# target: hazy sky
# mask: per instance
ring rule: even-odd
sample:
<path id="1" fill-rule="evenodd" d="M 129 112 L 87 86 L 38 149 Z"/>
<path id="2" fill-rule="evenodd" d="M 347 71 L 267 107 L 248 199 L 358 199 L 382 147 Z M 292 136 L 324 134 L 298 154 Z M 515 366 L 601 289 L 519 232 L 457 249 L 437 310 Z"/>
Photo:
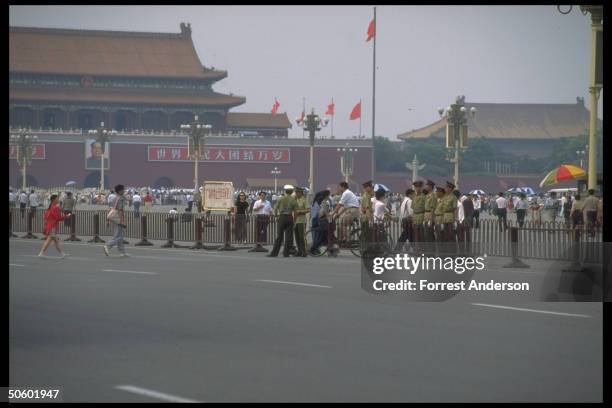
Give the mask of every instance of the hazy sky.
<path id="1" fill-rule="evenodd" d="M 575 103 L 577 95 L 584 97 L 588 109 L 589 99 L 588 90 L 591 54 L 590 15 L 584 16 L 576 6 L 569 15 L 561 15 L 555 6 L 377 6 L 376 134 L 395 139 L 397 134 L 427 125 L 438 119 L 437 107 L 452 103 L 456 95 L 465 95 L 468 102 L 527 103 Z M 228 71 L 228 77 L 213 86 L 215 91 L 245 96 L 248 102 L 232 111 L 269 112 L 276 96 L 281 105 L 279 111 L 287 112 L 292 122 L 302 109 L 302 98 L 306 97 L 306 107 L 322 114 L 333 96 L 336 106 L 334 133 L 338 138 L 358 134 L 359 121 L 347 119 L 353 106 L 362 98 L 362 130 L 365 135 L 371 136 L 372 104 L 372 41 L 366 43 L 366 32 L 373 15 L 373 7 L 363 6 L 10 6 L 9 25 L 22 26 L 178 33 L 181 21 L 191 23 L 193 41 L 201 61 L 206 66 Z M 294 126 L 289 135 L 302 137 L 302 130 Z M 603 92 L 598 106 L 600 118 L 603 104 Z M 322 134 L 330 134 L 329 126 Z"/>

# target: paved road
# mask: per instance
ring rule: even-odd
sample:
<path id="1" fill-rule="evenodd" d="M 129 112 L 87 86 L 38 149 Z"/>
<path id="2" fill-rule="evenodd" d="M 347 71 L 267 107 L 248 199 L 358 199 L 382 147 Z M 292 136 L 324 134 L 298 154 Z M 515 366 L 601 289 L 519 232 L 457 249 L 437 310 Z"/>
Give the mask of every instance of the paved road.
<path id="1" fill-rule="evenodd" d="M 10 240 L 10 310 L 9 341 L 11 386 L 54 386 L 63 388 L 65 402 L 144 402 L 179 401 L 230 402 L 415 401 L 600 402 L 602 393 L 602 305 L 598 303 L 524 303 L 520 309 L 505 309 L 457 299 L 442 303 L 410 303 L 396 297 L 370 295 L 361 289 L 359 260 L 347 254 L 338 258 L 272 259 L 246 251 L 220 252 L 130 247 L 132 258 L 105 258 L 100 247 L 82 243 L 65 245 L 71 256 L 65 260 L 35 258 L 41 241 Z M 538 272 L 504 270 L 495 273 L 534 274 Z"/>

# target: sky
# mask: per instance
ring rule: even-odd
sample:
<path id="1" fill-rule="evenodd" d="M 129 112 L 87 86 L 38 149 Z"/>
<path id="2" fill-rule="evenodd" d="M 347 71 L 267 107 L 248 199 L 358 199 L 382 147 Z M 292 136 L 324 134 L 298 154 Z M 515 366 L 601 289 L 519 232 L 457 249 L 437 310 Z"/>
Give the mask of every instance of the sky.
<path id="1" fill-rule="evenodd" d="M 465 95 L 467 103 L 575 103 L 578 96 L 583 97 L 588 110 L 591 54 L 590 15 L 583 15 L 577 6 L 567 15 L 562 15 L 555 6 L 407 6 L 377 6 L 376 61 L 376 134 L 395 140 L 398 134 L 425 126 L 439 119 L 437 108 L 453 103 L 457 95 Z M 366 42 L 368 26 L 373 17 L 373 7 L 369 6 L 10 6 L 9 25 L 14 26 L 179 33 L 181 22 L 191 23 L 193 43 L 203 65 L 228 71 L 228 77 L 213 85 L 214 91 L 246 96 L 246 103 L 232 110 L 238 112 L 270 112 L 276 97 L 280 104 L 279 112 L 286 112 L 294 124 L 289 137 L 302 137 L 302 130 L 295 125 L 295 118 L 300 114 L 305 97 L 307 112 L 313 107 L 321 116 L 333 97 L 335 103 L 334 134 L 338 139 L 359 134 L 359 120 L 349 120 L 349 115 L 355 104 L 362 100 L 362 134 L 370 137 L 372 133 L 372 97 L 373 41 Z M 602 117 L 603 91 L 599 101 L 598 117 Z M 331 132 L 331 124 L 320 133 L 327 137 Z"/>

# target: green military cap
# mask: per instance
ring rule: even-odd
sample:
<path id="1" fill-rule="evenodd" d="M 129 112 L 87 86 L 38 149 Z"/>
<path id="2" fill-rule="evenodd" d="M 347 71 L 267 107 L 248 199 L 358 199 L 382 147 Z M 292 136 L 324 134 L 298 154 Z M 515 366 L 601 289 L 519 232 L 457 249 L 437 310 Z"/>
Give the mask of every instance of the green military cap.
<path id="1" fill-rule="evenodd" d="M 444 193 L 444 189 L 441 187 L 436 187 L 435 192 L 438 193 Z"/>
<path id="2" fill-rule="evenodd" d="M 446 181 L 446 187 L 451 189 L 455 189 L 456 186 L 451 182 L 450 181 Z"/>
<path id="3" fill-rule="evenodd" d="M 305 191 L 303 187 L 295 187 L 295 192 L 298 192 L 303 193 Z"/>
<path id="4" fill-rule="evenodd" d="M 436 183 L 428 179 L 425 184 L 427 185 L 431 185 L 432 187 L 435 186 Z"/>
<path id="5" fill-rule="evenodd" d="M 364 182 L 362 185 L 363 188 L 372 187 L 373 187 L 373 183 L 372 180 L 371 180 Z"/>
<path id="6" fill-rule="evenodd" d="M 423 181 L 419 180 L 412 182 L 413 186 L 419 187 L 422 187 L 423 185 Z"/>

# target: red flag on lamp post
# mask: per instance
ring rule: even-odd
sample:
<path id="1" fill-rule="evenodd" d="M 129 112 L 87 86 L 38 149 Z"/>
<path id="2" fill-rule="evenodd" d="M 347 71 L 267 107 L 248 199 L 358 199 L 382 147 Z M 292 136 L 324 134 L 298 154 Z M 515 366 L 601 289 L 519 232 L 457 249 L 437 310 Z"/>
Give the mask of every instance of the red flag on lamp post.
<path id="1" fill-rule="evenodd" d="M 304 122 L 305 117 L 305 113 L 304 109 L 301 113 L 299 119 L 298 117 L 298 122 Z"/>
<path id="2" fill-rule="evenodd" d="M 327 106 L 327 112 L 326 110 L 325 115 L 329 116 L 333 116 L 334 115 L 334 111 L 335 105 L 332 98 L 332 102 Z"/>
<path id="3" fill-rule="evenodd" d="M 368 27 L 367 33 L 368 37 L 367 36 L 366 42 L 370 41 L 375 35 L 375 20 L 373 19 L 370 23 Z"/>
<path id="4" fill-rule="evenodd" d="M 273 116 L 277 113 L 278 108 L 280 107 L 280 103 L 275 98 L 275 102 L 272 108 L 271 112 Z"/>
<path id="5" fill-rule="evenodd" d="M 355 106 L 352 110 L 350 116 L 350 120 L 353 120 L 361 118 L 361 100 L 359 103 L 355 105 Z"/>

